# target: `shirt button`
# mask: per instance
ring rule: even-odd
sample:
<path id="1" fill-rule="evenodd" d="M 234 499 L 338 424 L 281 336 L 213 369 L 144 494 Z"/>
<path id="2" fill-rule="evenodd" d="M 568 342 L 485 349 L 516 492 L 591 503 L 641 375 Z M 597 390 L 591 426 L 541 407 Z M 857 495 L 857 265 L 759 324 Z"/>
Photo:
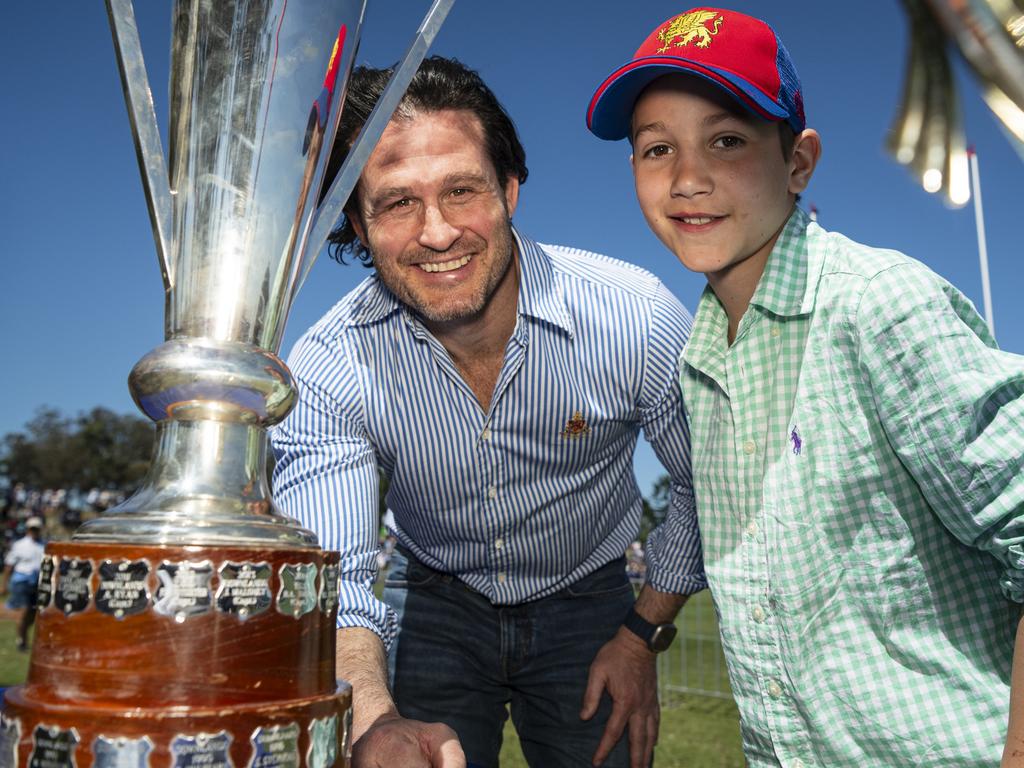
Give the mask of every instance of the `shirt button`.
<path id="1" fill-rule="evenodd" d="M 497 576 L 497 580 L 500 584 L 504 584 L 506 580 L 506 575 L 503 573 L 498 573 Z"/>
<path id="2" fill-rule="evenodd" d="M 789 763 L 789 768 L 805 768 L 805 763 L 801 759 L 797 758 Z"/>
<path id="3" fill-rule="evenodd" d="M 756 537 L 759 532 L 758 525 L 754 522 L 749 522 L 745 529 L 747 534 L 751 537 Z"/>
<path id="4" fill-rule="evenodd" d="M 770 332 L 771 336 L 775 338 L 779 337 L 781 334 L 781 329 L 777 326 L 773 326 Z M 794 768 L 799 768 L 803 765 L 801 762 L 799 766 L 794 762 Z"/>
<path id="5" fill-rule="evenodd" d="M 500 549 L 504 546 L 504 542 L 502 538 L 497 538 L 494 542 L 494 546 L 496 549 Z"/>
<path id="6" fill-rule="evenodd" d="M 778 681 L 773 679 L 768 683 L 767 687 L 767 691 L 770 696 L 775 699 L 779 698 L 782 694 L 782 687 Z"/>
<path id="7" fill-rule="evenodd" d="M 761 623 L 765 620 L 766 616 L 765 612 L 760 606 L 756 606 L 752 612 L 752 617 L 757 623 Z"/>
<path id="8" fill-rule="evenodd" d="M 489 440 L 491 436 L 491 431 L 489 428 L 485 428 L 481 434 L 481 439 L 485 441 Z"/>
<path id="9" fill-rule="evenodd" d="M 756 452 L 756 444 L 751 440 L 747 440 L 743 445 L 743 449 L 744 453 L 750 455 Z"/>
<path id="10" fill-rule="evenodd" d="M 488 490 L 488 495 L 490 499 L 496 499 L 498 494 L 496 486 L 491 486 Z"/>

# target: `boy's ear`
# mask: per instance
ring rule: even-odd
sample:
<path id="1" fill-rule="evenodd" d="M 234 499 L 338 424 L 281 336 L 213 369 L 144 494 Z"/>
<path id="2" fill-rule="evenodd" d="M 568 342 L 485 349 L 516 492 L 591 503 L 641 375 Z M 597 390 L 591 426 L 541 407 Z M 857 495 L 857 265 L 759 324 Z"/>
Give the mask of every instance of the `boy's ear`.
<path id="1" fill-rule="evenodd" d="M 789 185 L 789 193 L 798 194 L 803 192 L 809 184 L 821 154 L 822 149 L 820 135 L 813 129 L 805 129 L 795 137 L 790 164 L 791 166 Z"/>

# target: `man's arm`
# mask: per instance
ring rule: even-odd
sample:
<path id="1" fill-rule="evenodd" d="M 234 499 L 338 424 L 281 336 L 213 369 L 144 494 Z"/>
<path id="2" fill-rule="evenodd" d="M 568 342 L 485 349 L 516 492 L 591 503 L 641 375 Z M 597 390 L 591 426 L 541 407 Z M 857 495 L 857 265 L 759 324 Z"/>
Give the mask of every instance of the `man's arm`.
<path id="1" fill-rule="evenodd" d="M 706 587 L 691 477 L 689 431 L 678 382 L 678 360 L 692 324 L 688 313 L 664 286 L 659 286 L 646 352 L 646 371 L 639 402 L 644 435 L 670 474 L 671 486 L 669 506 L 665 521 L 649 536 L 646 549 L 647 580 L 633 609 L 651 624 L 672 623 L 688 596 Z M 596 712 L 602 692 L 607 690 L 614 707 L 593 759 L 595 765 L 603 762 L 628 726 L 631 768 L 649 766 L 659 730 L 660 712 L 657 696 L 656 654 L 648 649 L 645 642 L 623 626 L 600 651 L 592 663 L 581 715 L 586 720 Z"/>
<path id="2" fill-rule="evenodd" d="M 465 759 L 456 735 L 448 726 L 440 723 L 427 723 L 401 718 L 388 689 L 386 659 L 383 645 L 377 634 L 362 628 L 347 628 L 337 630 L 337 675 L 353 686 L 353 716 L 352 731 L 354 768 L 390 768 L 394 766 L 413 768 L 465 768 Z"/>
<path id="3" fill-rule="evenodd" d="M 300 387 L 300 400 L 289 417 L 271 432 L 276 459 L 273 496 L 281 510 L 315 532 L 323 549 L 341 552 L 336 667 L 336 675 L 353 686 L 353 768 L 408 766 L 415 768 L 464 768 L 461 749 L 452 731 L 444 726 L 400 719 L 388 690 L 385 642 L 395 636 L 394 616 L 372 591 L 377 572 L 379 479 L 376 455 L 364 425 L 358 384 L 352 376 L 356 366 L 343 357 L 337 346 L 310 333 L 300 341 L 288 362 Z M 325 381 L 334 382 L 330 389 L 320 383 Z M 341 400 L 336 391 L 351 399 Z"/>
<path id="4" fill-rule="evenodd" d="M 632 768 L 644 768 L 650 765 L 657 740 L 660 720 L 660 708 L 657 695 L 656 653 L 648 649 L 644 641 L 625 627 L 620 627 L 615 636 L 601 648 L 592 664 L 580 716 L 586 720 L 596 714 L 603 691 L 607 691 L 613 702 L 613 710 L 593 758 L 595 766 L 603 762 L 628 726 Z M 672 623 L 688 596 L 678 594 L 662 593 L 645 584 L 638 597 L 634 609 L 642 618 L 653 624 Z"/>

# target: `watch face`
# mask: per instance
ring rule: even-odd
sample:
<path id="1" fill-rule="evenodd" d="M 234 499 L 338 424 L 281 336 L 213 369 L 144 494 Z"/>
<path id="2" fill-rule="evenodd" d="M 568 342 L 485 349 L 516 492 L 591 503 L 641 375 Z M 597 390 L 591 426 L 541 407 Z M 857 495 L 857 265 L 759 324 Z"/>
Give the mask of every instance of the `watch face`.
<path id="1" fill-rule="evenodd" d="M 673 624 L 663 624 L 656 627 L 648 643 L 651 650 L 657 652 L 661 652 L 668 649 L 674 639 L 677 632 L 677 627 Z"/>

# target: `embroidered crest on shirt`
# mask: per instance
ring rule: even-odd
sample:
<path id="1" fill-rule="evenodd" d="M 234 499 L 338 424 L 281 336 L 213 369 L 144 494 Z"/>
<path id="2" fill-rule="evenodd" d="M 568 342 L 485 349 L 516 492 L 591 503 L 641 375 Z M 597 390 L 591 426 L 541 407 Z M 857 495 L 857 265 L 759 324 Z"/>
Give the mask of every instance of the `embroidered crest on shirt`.
<path id="1" fill-rule="evenodd" d="M 792 450 L 794 455 L 800 455 L 802 448 L 802 440 L 795 426 L 794 426 L 790 435 L 790 440 L 792 444 Z"/>
<path id="2" fill-rule="evenodd" d="M 673 43 L 677 47 L 684 47 L 695 40 L 695 46 L 699 48 L 708 48 L 712 41 L 712 37 L 717 34 L 724 18 L 715 11 L 698 10 L 681 15 L 672 20 L 668 25 L 658 33 L 658 38 L 664 45 L 658 49 L 659 54 L 666 52 Z M 704 25 L 708 22 L 714 20 L 714 26 L 710 29 Z"/>
<path id="3" fill-rule="evenodd" d="M 577 410 L 572 417 L 566 423 L 560 434 L 561 437 L 567 439 L 577 439 L 586 436 L 590 431 L 590 427 L 583 417 L 581 412 Z"/>

